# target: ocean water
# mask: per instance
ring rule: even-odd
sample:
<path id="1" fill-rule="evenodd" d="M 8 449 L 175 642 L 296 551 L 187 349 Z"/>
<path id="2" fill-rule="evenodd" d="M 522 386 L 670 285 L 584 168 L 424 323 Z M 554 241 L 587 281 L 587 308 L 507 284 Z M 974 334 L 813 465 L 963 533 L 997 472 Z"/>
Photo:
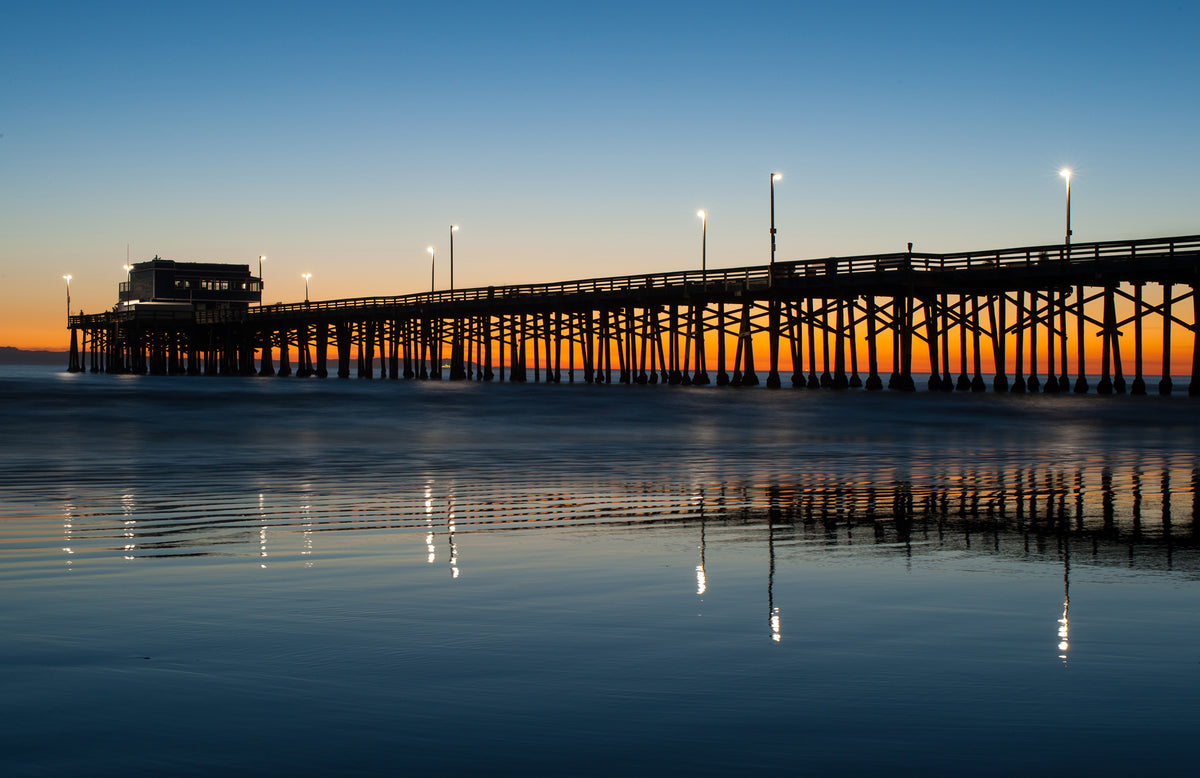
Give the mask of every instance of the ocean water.
<path id="1" fill-rule="evenodd" d="M 0 767 L 5 775 L 254 774 L 880 774 L 1103 774 L 1196 769 L 1192 746 L 1200 701 L 1200 406 L 1188 398 L 833 393 L 759 389 L 69 375 L 53 368 L 0 368 Z"/>

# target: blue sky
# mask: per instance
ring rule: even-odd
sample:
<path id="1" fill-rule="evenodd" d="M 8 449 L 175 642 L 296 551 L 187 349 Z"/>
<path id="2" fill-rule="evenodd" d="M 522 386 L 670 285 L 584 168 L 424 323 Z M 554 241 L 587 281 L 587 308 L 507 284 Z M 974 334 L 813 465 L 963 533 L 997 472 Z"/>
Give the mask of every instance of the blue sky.
<path id="1" fill-rule="evenodd" d="M 1063 165 L 1076 169 L 1072 192 L 1075 241 L 1198 233 L 1200 61 L 1193 46 L 1200 10 L 1182 2 L 1105 5 L 1089 3 L 535 3 L 42 3 L 5 8 L 0 43 L 0 344 L 30 344 L 26 319 L 61 333 L 63 273 L 72 273 L 73 307 L 92 311 L 112 305 L 126 256 L 253 263 L 264 253 L 269 300 L 302 298 L 302 272 L 312 272 L 313 298 L 402 293 L 428 288 L 428 244 L 439 248 L 439 286 L 444 286 L 449 223 L 463 225 L 455 240 L 456 286 L 530 282 L 686 268 L 699 262 L 699 207 L 709 210 L 709 266 L 734 266 L 767 261 L 768 173 L 784 173 L 775 191 L 780 260 L 898 250 L 909 240 L 931 252 L 1058 242 L 1063 234 Z"/>

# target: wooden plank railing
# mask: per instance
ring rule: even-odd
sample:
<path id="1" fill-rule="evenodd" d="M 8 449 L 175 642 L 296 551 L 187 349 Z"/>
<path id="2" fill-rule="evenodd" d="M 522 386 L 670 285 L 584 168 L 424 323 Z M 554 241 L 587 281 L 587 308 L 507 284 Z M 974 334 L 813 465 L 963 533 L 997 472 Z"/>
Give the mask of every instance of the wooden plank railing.
<path id="1" fill-rule="evenodd" d="M 475 301 L 572 296 L 686 287 L 766 289 L 773 277 L 781 280 L 801 277 L 838 276 L 900 272 L 952 272 L 1009 268 L 1030 268 L 1053 262 L 1061 268 L 1093 264 L 1108 260 L 1170 258 L 1177 255 L 1200 256 L 1200 235 L 1175 237 L 1037 246 L 943 254 L 907 252 L 776 262 L 773 272 L 767 264 L 723 269 L 677 271 L 536 284 L 521 284 L 436 291 L 392 296 L 363 297 L 251 307 L 247 314 L 216 310 L 195 312 L 197 323 L 212 323 L 249 318 L 284 316 L 313 312 L 390 307 L 405 307 Z M 68 326 L 76 327 L 130 315 L 121 311 L 69 317 Z M 146 313 L 137 313 L 139 320 L 146 319 Z"/>

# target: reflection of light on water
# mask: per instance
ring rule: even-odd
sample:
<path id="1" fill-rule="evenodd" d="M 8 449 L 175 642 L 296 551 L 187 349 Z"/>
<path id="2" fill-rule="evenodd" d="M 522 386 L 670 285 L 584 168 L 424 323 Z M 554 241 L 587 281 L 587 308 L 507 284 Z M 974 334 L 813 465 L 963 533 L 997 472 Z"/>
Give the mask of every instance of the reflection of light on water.
<path id="1" fill-rule="evenodd" d="M 704 512 L 704 497 L 702 489 L 698 495 L 694 495 L 693 500 L 698 503 L 700 519 L 700 542 L 699 546 L 700 556 L 699 563 L 696 568 L 697 588 L 697 596 L 703 595 L 706 591 L 707 587 L 705 568 L 706 533 L 706 524 Z"/>
<path id="2" fill-rule="evenodd" d="M 431 485 L 427 484 L 424 491 L 425 503 L 426 524 L 429 531 L 426 537 L 426 546 L 428 554 L 426 563 L 433 564 L 436 559 L 436 549 L 434 545 L 434 534 L 432 530 L 432 513 L 433 509 L 432 494 L 432 489 Z"/>
<path id="3" fill-rule="evenodd" d="M 1059 658 L 1066 659 L 1066 652 L 1069 647 L 1068 636 L 1069 628 L 1068 630 L 1067 603 L 1064 603 L 1063 615 L 1059 620 L 1058 636 L 1060 641 L 1058 644 L 1059 651 L 1064 652 Z"/>
<path id="4" fill-rule="evenodd" d="M 260 523 L 259 536 L 260 568 L 265 570 L 266 566 L 265 558 L 268 556 L 267 549 L 267 531 L 264 507 L 264 496 L 261 492 L 258 497 L 258 511 Z M 301 511 L 309 509 L 307 505 L 303 505 Z"/>
<path id="5" fill-rule="evenodd" d="M 66 560 L 66 564 L 68 568 L 72 565 L 72 561 L 69 557 L 74 554 L 72 545 L 73 515 L 75 508 L 71 503 L 65 507 L 63 524 L 64 532 L 64 542 L 66 545 L 61 549 L 69 556 Z"/>
<path id="6" fill-rule="evenodd" d="M 772 641 L 777 643 L 781 641 L 780 609 L 774 605 L 773 587 L 776 563 L 775 557 L 774 538 L 775 524 L 768 519 L 768 538 L 769 560 L 768 585 L 767 589 L 768 601 L 769 623 Z"/>
<path id="7" fill-rule="evenodd" d="M 313 552 L 313 524 L 311 520 L 310 510 L 310 506 L 306 504 L 302 506 L 302 512 L 304 516 L 303 530 L 302 556 L 311 556 Z M 309 568 L 313 567 L 313 563 L 312 559 L 307 559 L 304 566 Z"/>
<path id="8" fill-rule="evenodd" d="M 124 548 L 125 554 L 123 559 L 130 560 L 134 559 L 134 552 L 137 547 L 133 541 L 135 536 L 134 531 L 137 521 L 131 517 L 135 514 L 135 503 L 133 495 L 129 494 L 123 494 L 121 500 L 124 530 L 123 535 L 126 541 Z"/>
<path id="9" fill-rule="evenodd" d="M 455 529 L 453 503 L 451 498 L 451 505 L 448 515 L 448 525 L 450 557 L 449 562 L 453 579 L 459 578 L 458 557 L 457 548 L 454 537 Z"/>
<path id="10" fill-rule="evenodd" d="M 1069 645 L 1069 622 L 1068 618 L 1069 600 L 1069 547 L 1064 547 L 1068 550 L 1064 551 L 1064 599 L 1062 615 L 1058 622 L 1057 636 L 1059 641 L 1057 647 L 1060 652 L 1059 658 L 1066 662 Z"/>

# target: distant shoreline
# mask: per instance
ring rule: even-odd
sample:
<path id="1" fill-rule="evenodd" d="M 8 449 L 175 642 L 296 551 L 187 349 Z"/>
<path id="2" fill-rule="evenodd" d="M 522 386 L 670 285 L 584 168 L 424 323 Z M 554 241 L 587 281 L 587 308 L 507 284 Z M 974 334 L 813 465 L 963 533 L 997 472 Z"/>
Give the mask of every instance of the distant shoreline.
<path id="1" fill-rule="evenodd" d="M 0 346 L 0 365 L 38 365 L 59 364 L 66 365 L 69 356 L 67 351 L 25 350 L 13 347 Z"/>

